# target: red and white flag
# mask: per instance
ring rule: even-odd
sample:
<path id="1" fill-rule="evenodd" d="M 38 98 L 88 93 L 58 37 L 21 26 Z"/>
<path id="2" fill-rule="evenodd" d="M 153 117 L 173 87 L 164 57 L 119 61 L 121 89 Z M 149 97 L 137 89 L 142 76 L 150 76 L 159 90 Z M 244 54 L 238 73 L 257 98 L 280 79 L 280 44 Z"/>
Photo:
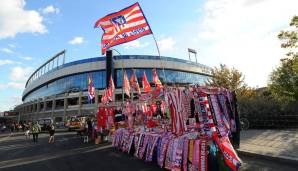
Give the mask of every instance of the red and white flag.
<path id="1" fill-rule="evenodd" d="M 108 101 L 107 96 L 107 90 L 106 88 L 103 92 L 103 94 L 101 100 L 102 104 L 107 104 Z"/>
<path id="2" fill-rule="evenodd" d="M 134 89 L 138 94 L 142 94 L 141 93 L 139 85 L 135 71 L 134 69 L 130 79 L 130 84 L 133 89 L 134 87 Z"/>
<path id="3" fill-rule="evenodd" d="M 110 47 L 134 40 L 140 37 L 150 34 L 152 34 L 152 32 L 143 12 L 138 2 L 126 8 L 114 13 L 108 15 L 100 19 L 96 22 L 94 27 L 99 27 L 99 26 L 103 29 L 104 33 L 102 37 L 101 43 L 102 47 L 102 54 L 105 54 L 106 50 Z"/>
<path id="4" fill-rule="evenodd" d="M 128 78 L 126 71 L 124 71 L 123 76 L 123 83 L 122 87 L 127 96 L 130 97 L 130 86 Z"/>
<path id="5" fill-rule="evenodd" d="M 161 82 L 158 77 L 156 70 L 157 69 L 153 69 L 153 82 L 156 86 L 158 88 L 162 88 L 163 87 Z"/>
<path id="6" fill-rule="evenodd" d="M 151 87 L 150 84 L 147 79 L 145 71 L 144 71 L 142 79 L 142 85 L 145 93 L 150 92 L 151 91 Z"/>
<path id="7" fill-rule="evenodd" d="M 115 89 L 115 88 L 112 76 L 111 75 L 109 82 L 109 86 L 107 90 L 107 91 L 106 95 L 107 93 L 107 98 L 109 101 L 113 101 L 113 96 Z"/>

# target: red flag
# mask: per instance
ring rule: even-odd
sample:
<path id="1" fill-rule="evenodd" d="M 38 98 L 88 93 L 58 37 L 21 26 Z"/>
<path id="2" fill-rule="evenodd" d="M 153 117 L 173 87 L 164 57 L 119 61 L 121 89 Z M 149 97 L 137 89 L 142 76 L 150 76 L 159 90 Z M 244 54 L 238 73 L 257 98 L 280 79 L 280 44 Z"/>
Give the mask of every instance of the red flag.
<path id="1" fill-rule="evenodd" d="M 124 91 L 126 94 L 126 95 L 130 97 L 130 86 L 128 78 L 126 71 L 124 71 L 123 76 L 123 83 L 122 88 L 123 86 Z"/>
<path id="2" fill-rule="evenodd" d="M 109 82 L 109 88 L 113 89 L 112 90 L 113 93 L 115 91 L 115 87 L 114 82 L 111 74 Z"/>
<path id="3" fill-rule="evenodd" d="M 135 73 L 135 71 L 134 69 L 130 79 L 130 84 L 133 89 L 134 87 L 135 92 L 136 90 L 138 94 L 141 94 L 140 88 L 138 82 L 137 77 Z"/>
<path id="4" fill-rule="evenodd" d="M 150 84 L 147 79 L 145 71 L 144 70 L 142 81 L 143 88 L 145 93 L 150 92 L 151 91 L 151 87 Z"/>
<path id="5" fill-rule="evenodd" d="M 138 3 L 133 4 L 133 5 L 114 13 L 108 15 L 100 19 L 96 22 L 94 27 L 99 27 L 99 26 L 103 29 L 104 33 L 102 37 L 102 42 L 101 40 L 102 48 L 102 54 L 104 54 L 108 48 L 123 43 L 127 42 L 132 41 L 138 38 L 152 33 L 151 29 L 139 4 L 140 3 Z"/>
<path id="6" fill-rule="evenodd" d="M 106 88 L 103 92 L 103 94 L 101 100 L 102 104 L 107 104 L 107 91 Z"/>
<path id="7" fill-rule="evenodd" d="M 115 88 L 112 76 L 111 75 L 109 82 L 109 86 L 106 93 L 107 98 L 109 101 L 113 101 L 113 96 L 115 89 Z"/>
<path id="8" fill-rule="evenodd" d="M 158 88 L 162 88 L 163 87 L 161 82 L 158 77 L 156 70 L 157 69 L 153 69 L 153 82 L 156 86 Z"/>

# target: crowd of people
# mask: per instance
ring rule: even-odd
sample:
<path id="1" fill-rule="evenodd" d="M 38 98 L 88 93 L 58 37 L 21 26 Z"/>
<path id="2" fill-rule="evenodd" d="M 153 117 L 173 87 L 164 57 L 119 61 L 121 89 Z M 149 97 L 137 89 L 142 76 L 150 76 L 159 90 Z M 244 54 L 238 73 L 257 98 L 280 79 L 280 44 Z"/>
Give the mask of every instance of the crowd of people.
<path id="1" fill-rule="evenodd" d="M 1 132 L 4 133 L 5 133 L 9 132 L 9 136 L 14 136 L 15 133 L 22 132 L 24 133 L 26 140 L 31 140 L 31 134 L 32 136 L 32 141 L 35 143 L 39 142 L 38 141 L 38 135 L 42 132 L 41 127 L 41 125 L 37 122 L 39 121 L 32 122 L 28 122 L 27 124 L 24 120 L 24 122 L 18 122 L 20 123 L 15 122 L 7 123 L 0 123 Z M 54 140 L 55 128 L 54 123 L 50 123 L 47 127 L 47 129 L 46 129 L 49 133 L 49 139 L 48 143 L 54 143 L 55 139 Z"/>

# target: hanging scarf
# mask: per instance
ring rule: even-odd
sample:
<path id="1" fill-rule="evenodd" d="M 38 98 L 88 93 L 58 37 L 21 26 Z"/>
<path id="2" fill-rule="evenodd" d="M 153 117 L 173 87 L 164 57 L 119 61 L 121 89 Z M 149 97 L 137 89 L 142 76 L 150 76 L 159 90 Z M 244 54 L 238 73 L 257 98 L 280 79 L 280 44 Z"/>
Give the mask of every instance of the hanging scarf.
<path id="1" fill-rule="evenodd" d="M 158 156 L 158 165 L 162 168 L 164 165 L 167 154 L 167 152 L 169 144 L 169 139 L 170 141 L 169 137 L 165 136 L 166 137 L 162 137 L 160 144 L 161 144 L 160 147 L 160 152 Z"/>
<path id="2" fill-rule="evenodd" d="M 166 154 L 165 161 L 165 168 L 171 170 L 171 161 L 173 149 L 174 139 L 170 139 Z"/>
<path id="3" fill-rule="evenodd" d="M 228 129 L 226 125 L 225 123 L 224 125 L 223 115 L 222 111 L 220 109 L 218 100 L 217 95 L 210 95 L 210 97 L 211 101 L 215 116 L 215 118 L 217 122 L 217 127 L 220 133 L 220 134 L 222 137 L 227 135 L 229 130 Z"/>
<path id="4" fill-rule="evenodd" d="M 186 171 L 187 171 L 187 167 L 188 157 L 188 153 L 189 139 L 187 138 L 185 138 L 183 144 L 183 170 Z"/>
<path id="5" fill-rule="evenodd" d="M 135 154 L 136 157 L 139 157 L 139 152 L 143 146 L 144 137 L 145 137 L 144 133 L 141 133 L 138 139 L 138 143 L 137 148 Z"/>
<path id="6" fill-rule="evenodd" d="M 217 131 L 214 124 L 212 115 L 210 110 L 208 101 L 207 94 L 203 92 L 200 92 L 198 93 L 199 107 L 200 110 L 199 110 L 201 117 L 199 117 L 200 121 L 200 125 L 203 136 L 206 136 L 210 138 L 212 137 L 212 133 Z"/>
<path id="7" fill-rule="evenodd" d="M 157 145 L 160 139 L 161 138 L 157 135 L 153 135 L 153 141 L 152 139 L 153 142 L 151 147 L 151 151 L 150 149 L 147 161 L 152 161 L 153 159 L 153 155 L 156 148 L 157 150 Z"/>
<path id="8" fill-rule="evenodd" d="M 189 143 L 188 158 L 188 170 L 192 171 L 190 170 L 192 170 L 192 165 L 193 155 L 194 141 L 192 138 L 190 141 L 189 139 Z"/>
<path id="9" fill-rule="evenodd" d="M 168 102 L 171 116 L 172 130 L 173 133 L 178 135 L 182 135 L 185 130 L 186 132 L 186 124 L 183 116 L 183 112 L 182 97 L 182 92 L 180 89 L 176 89 L 175 88 L 171 89 L 168 89 L 167 93 L 166 94 L 168 98 Z"/>
<path id="10" fill-rule="evenodd" d="M 241 165 L 241 161 L 234 149 L 227 136 L 220 138 L 219 138 L 217 134 L 214 134 L 213 137 L 221 151 L 223 155 L 225 163 L 234 171 L 236 171 Z"/>
<path id="11" fill-rule="evenodd" d="M 174 171 L 181 171 L 182 162 L 183 156 L 184 143 L 184 139 L 183 137 L 179 137 L 178 142 L 178 147 L 177 145 L 176 153 L 174 154 L 176 154 L 174 162 Z"/>
<path id="12" fill-rule="evenodd" d="M 139 159 L 143 159 L 144 155 L 145 152 L 148 144 L 149 138 L 150 137 L 146 134 L 144 134 L 144 138 L 142 146 L 139 151 L 139 157 L 138 155 Z"/>

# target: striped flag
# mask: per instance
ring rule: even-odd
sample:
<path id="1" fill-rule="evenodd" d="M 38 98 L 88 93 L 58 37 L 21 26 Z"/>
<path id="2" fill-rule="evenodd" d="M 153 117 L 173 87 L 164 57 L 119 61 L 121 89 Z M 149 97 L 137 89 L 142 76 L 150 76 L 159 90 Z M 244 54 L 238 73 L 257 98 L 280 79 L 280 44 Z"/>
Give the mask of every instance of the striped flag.
<path id="1" fill-rule="evenodd" d="M 108 89 L 107 90 L 107 97 L 109 101 L 113 101 L 113 96 L 115 89 L 115 88 L 112 76 L 110 76 L 109 85 Z"/>
<path id="2" fill-rule="evenodd" d="M 139 85 L 135 71 L 134 69 L 130 79 L 130 83 L 131 85 L 138 94 L 142 94 L 141 93 Z"/>
<path id="3" fill-rule="evenodd" d="M 92 80 L 91 76 L 88 76 L 88 99 L 90 103 L 91 103 L 93 99 L 95 96 L 95 90 L 93 82 L 93 78 Z"/>
<path id="4" fill-rule="evenodd" d="M 157 69 L 153 69 L 153 82 L 156 86 L 158 88 L 162 88 L 163 87 L 161 82 L 158 77 L 156 70 Z"/>
<path id="5" fill-rule="evenodd" d="M 130 86 L 128 78 L 126 71 L 122 71 L 124 72 L 123 75 L 123 83 L 122 87 L 124 90 L 124 91 L 129 98 L 130 96 Z"/>
<path id="6" fill-rule="evenodd" d="M 145 71 L 144 71 L 142 79 L 142 85 L 145 93 L 150 92 L 151 91 L 151 87 L 149 81 L 148 83 L 147 77 Z"/>
<path id="7" fill-rule="evenodd" d="M 103 29 L 104 33 L 102 37 L 101 46 L 102 44 L 102 54 L 105 54 L 106 50 L 110 47 L 121 44 L 123 43 L 132 41 L 138 38 L 152 33 L 151 29 L 139 4 L 140 3 L 136 3 L 126 8 L 114 13 L 108 15 L 100 19 L 96 22 L 94 27 L 99 27 L 99 26 Z"/>

